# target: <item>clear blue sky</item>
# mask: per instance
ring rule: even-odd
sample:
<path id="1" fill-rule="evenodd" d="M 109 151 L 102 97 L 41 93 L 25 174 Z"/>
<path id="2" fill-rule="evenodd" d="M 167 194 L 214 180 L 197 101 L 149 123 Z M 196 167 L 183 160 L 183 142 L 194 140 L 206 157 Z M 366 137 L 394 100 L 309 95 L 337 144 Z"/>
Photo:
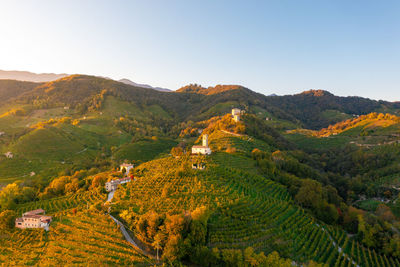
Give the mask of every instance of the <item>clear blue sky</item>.
<path id="1" fill-rule="evenodd" d="M 308 89 L 326 89 L 338 95 L 358 95 L 376 99 L 400 100 L 400 1 L 317 0 L 313 1 L 292 0 L 260 1 L 215 1 L 167 0 L 120 1 L 2 0 L 0 8 L 0 70 L 26 70 L 36 72 L 79 73 L 107 76 L 115 79 L 128 78 L 136 82 L 176 89 L 188 83 L 198 83 L 204 86 L 219 84 L 240 84 L 264 94 L 293 94 Z"/>

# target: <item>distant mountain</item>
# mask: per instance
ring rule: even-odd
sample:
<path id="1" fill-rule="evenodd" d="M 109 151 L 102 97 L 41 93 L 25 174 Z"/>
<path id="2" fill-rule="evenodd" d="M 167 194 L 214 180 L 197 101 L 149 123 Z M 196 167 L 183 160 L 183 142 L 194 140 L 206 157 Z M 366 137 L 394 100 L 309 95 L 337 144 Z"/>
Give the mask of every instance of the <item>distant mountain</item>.
<path id="1" fill-rule="evenodd" d="M 24 81 L 40 83 L 45 82 L 49 82 L 57 80 L 66 77 L 71 75 L 63 73 L 61 74 L 47 73 L 34 73 L 27 71 L 10 71 L 0 70 L 0 80 L 9 80 Z M 149 85 L 136 83 L 128 79 L 125 78 L 117 81 L 137 87 L 152 89 L 159 91 L 168 92 L 172 90 L 164 88 L 158 87 L 153 87 Z M 109 79 L 111 79 L 107 77 L 103 77 L 99 76 L 99 77 Z"/>
<path id="2" fill-rule="evenodd" d="M 139 84 L 132 81 L 128 79 L 124 78 L 119 80 L 118 81 L 128 85 L 132 85 L 132 86 L 145 88 L 157 90 L 157 91 L 170 92 L 171 90 L 169 89 L 157 87 L 153 87 L 149 85 L 145 84 Z"/>
<path id="3" fill-rule="evenodd" d="M 0 80 L 4 80 L 4 79 L 21 81 L 38 82 L 46 82 L 53 81 L 67 76 L 70 74 L 65 74 L 43 73 L 38 74 L 26 71 L 8 71 L 0 70 Z"/>

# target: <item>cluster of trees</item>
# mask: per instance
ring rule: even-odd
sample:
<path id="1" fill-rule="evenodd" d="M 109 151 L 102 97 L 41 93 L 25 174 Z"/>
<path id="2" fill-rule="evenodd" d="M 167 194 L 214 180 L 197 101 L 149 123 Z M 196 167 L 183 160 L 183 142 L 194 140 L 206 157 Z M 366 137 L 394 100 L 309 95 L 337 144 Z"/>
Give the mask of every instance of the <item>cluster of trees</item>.
<path id="1" fill-rule="evenodd" d="M 177 90 L 178 92 L 185 93 L 194 93 L 199 94 L 210 95 L 222 93 L 226 91 L 245 89 L 244 87 L 237 85 L 216 85 L 215 87 L 211 87 L 205 88 L 200 85 L 196 84 L 189 84 Z"/>
<path id="2" fill-rule="evenodd" d="M 207 221 L 209 216 L 209 212 L 206 207 L 202 206 L 189 213 L 181 214 L 160 214 L 153 211 L 140 215 L 134 216 L 126 211 L 121 212 L 120 217 L 135 227 L 135 234 L 138 239 L 145 244 L 153 249 L 158 255 L 162 254 L 162 259 L 171 262 L 177 262 L 183 260 L 189 260 L 192 262 L 198 262 L 202 260 L 202 254 L 205 246 L 207 231 Z"/>
<path id="3" fill-rule="evenodd" d="M 38 85 L 37 83 L 9 80 L 0 80 L 0 102 L 5 102 L 20 95 L 33 89 Z"/>
<path id="4" fill-rule="evenodd" d="M 139 120 L 136 118 L 126 116 L 114 120 L 115 126 L 125 131 L 133 136 L 133 140 L 136 141 L 146 138 L 154 136 L 166 136 L 170 131 L 172 127 L 172 123 L 171 120 L 165 119 L 159 117 L 149 116 L 144 120 Z"/>
<path id="5" fill-rule="evenodd" d="M 244 134 L 246 130 L 245 124 L 241 121 L 237 122 L 235 122 L 230 114 L 226 114 L 225 116 L 213 118 L 208 121 L 208 125 L 206 129 L 203 130 L 203 133 L 210 135 L 214 132 L 220 130 L 224 130 L 230 132 L 232 132 L 238 134 Z"/>
<path id="6" fill-rule="evenodd" d="M 36 194 L 37 192 L 35 188 L 33 187 L 27 186 L 23 186 L 22 183 L 11 183 L 13 184 L 9 184 L 3 188 L 0 192 L 0 210 L 13 209 L 18 204 L 19 204 L 35 200 L 37 196 Z"/>
<path id="7" fill-rule="evenodd" d="M 277 131 L 273 128 L 267 125 L 267 123 L 263 120 L 254 115 L 250 114 L 246 114 L 242 116 L 242 120 L 245 125 L 245 133 L 258 139 L 262 140 L 274 148 L 281 149 L 288 149 L 292 148 L 292 145 Z"/>
<path id="8" fill-rule="evenodd" d="M 0 213 L 0 230 L 4 230 L 13 228 L 15 223 L 15 219 L 17 216 L 17 214 L 12 210 L 5 210 L 1 212 Z"/>
<path id="9" fill-rule="evenodd" d="M 319 176 L 312 171 L 309 166 L 300 163 L 293 158 L 287 156 L 284 152 L 278 151 L 271 153 L 265 152 L 255 148 L 252 152 L 252 156 L 257 162 L 257 164 L 260 168 L 268 177 L 277 181 L 287 186 L 288 190 L 299 205 L 312 211 L 316 217 L 330 224 L 339 222 L 339 215 L 341 214 L 340 207 L 345 204 L 335 188 L 330 185 L 324 185 L 318 181 L 307 177 L 319 178 Z M 288 160 L 291 164 L 285 164 Z"/>

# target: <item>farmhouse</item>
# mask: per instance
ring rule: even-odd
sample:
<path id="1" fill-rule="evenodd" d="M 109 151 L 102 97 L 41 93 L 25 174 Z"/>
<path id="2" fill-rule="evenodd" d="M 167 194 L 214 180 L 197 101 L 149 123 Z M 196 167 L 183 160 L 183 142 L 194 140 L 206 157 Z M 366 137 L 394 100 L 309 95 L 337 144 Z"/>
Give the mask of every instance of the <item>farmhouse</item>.
<path id="1" fill-rule="evenodd" d="M 121 164 L 120 167 L 120 172 L 126 172 L 124 173 L 128 176 L 130 172 L 131 168 L 132 170 L 134 166 L 133 164 L 129 164 L 123 163 L 125 164 Z"/>
<path id="2" fill-rule="evenodd" d="M 130 177 L 125 177 L 120 179 L 109 181 L 111 182 L 106 182 L 105 187 L 106 191 L 109 192 L 113 191 L 117 189 L 118 185 L 123 184 L 130 182 L 132 178 Z"/>
<path id="3" fill-rule="evenodd" d="M 22 229 L 29 228 L 43 228 L 47 230 L 52 220 L 51 216 L 44 215 L 45 211 L 42 209 L 36 209 L 38 210 L 34 210 L 23 213 L 22 217 L 16 219 L 15 222 L 15 227 L 18 228 Z"/>
<path id="4" fill-rule="evenodd" d="M 4 154 L 7 158 L 11 158 L 10 159 L 14 157 L 13 153 L 11 152 L 7 152 Z"/>
<path id="5" fill-rule="evenodd" d="M 5 132 L 1 131 L 0 132 L 0 136 L 6 135 L 5 134 Z"/>
<path id="6" fill-rule="evenodd" d="M 206 134 L 204 134 L 202 138 L 202 145 L 196 145 L 192 147 L 192 154 L 196 154 L 209 155 L 211 154 L 211 150 L 208 145 L 208 135 Z"/>

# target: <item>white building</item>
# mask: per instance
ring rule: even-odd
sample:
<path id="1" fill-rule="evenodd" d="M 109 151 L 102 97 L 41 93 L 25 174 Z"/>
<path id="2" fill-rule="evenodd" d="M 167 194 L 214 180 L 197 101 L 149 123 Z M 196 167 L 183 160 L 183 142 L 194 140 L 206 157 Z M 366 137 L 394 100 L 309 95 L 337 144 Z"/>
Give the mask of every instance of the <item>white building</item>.
<path id="1" fill-rule="evenodd" d="M 232 111 L 232 116 L 239 115 L 240 117 L 241 111 L 241 110 L 237 108 L 233 108 Z"/>
<path id="2" fill-rule="evenodd" d="M 123 163 L 125 164 L 121 164 L 120 167 L 120 172 L 125 172 L 126 175 L 129 175 L 131 168 L 132 170 L 134 166 L 133 164 L 129 164 Z"/>
<path id="3" fill-rule="evenodd" d="M 232 111 L 232 117 L 235 122 L 239 122 L 240 120 L 241 110 L 237 108 L 233 108 Z"/>
<path id="4" fill-rule="evenodd" d="M 211 154 L 211 150 L 208 145 L 208 135 L 206 134 L 204 134 L 202 138 L 202 145 L 196 145 L 192 147 L 192 154 L 196 154 L 209 155 Z"/>
<path id="5" fill-rule="evenodd" d="M 110 181 L 111 182 L 106 182 L 105 187 L 106 191 L 108 192 L 113 191 L 117 189 L 118 185 L 123 184 L 130 182 L 131 182 L 131 178 L 130 177 L 126 177 L 126 178 L 119 179 Z"/>
<path id="6" fill-rule="evenodd" d="M 11 158 L 10 159 L 14 157 L 13 153 L 11 152 L 7 152 L 4 154 L 7 158 Z"/>

